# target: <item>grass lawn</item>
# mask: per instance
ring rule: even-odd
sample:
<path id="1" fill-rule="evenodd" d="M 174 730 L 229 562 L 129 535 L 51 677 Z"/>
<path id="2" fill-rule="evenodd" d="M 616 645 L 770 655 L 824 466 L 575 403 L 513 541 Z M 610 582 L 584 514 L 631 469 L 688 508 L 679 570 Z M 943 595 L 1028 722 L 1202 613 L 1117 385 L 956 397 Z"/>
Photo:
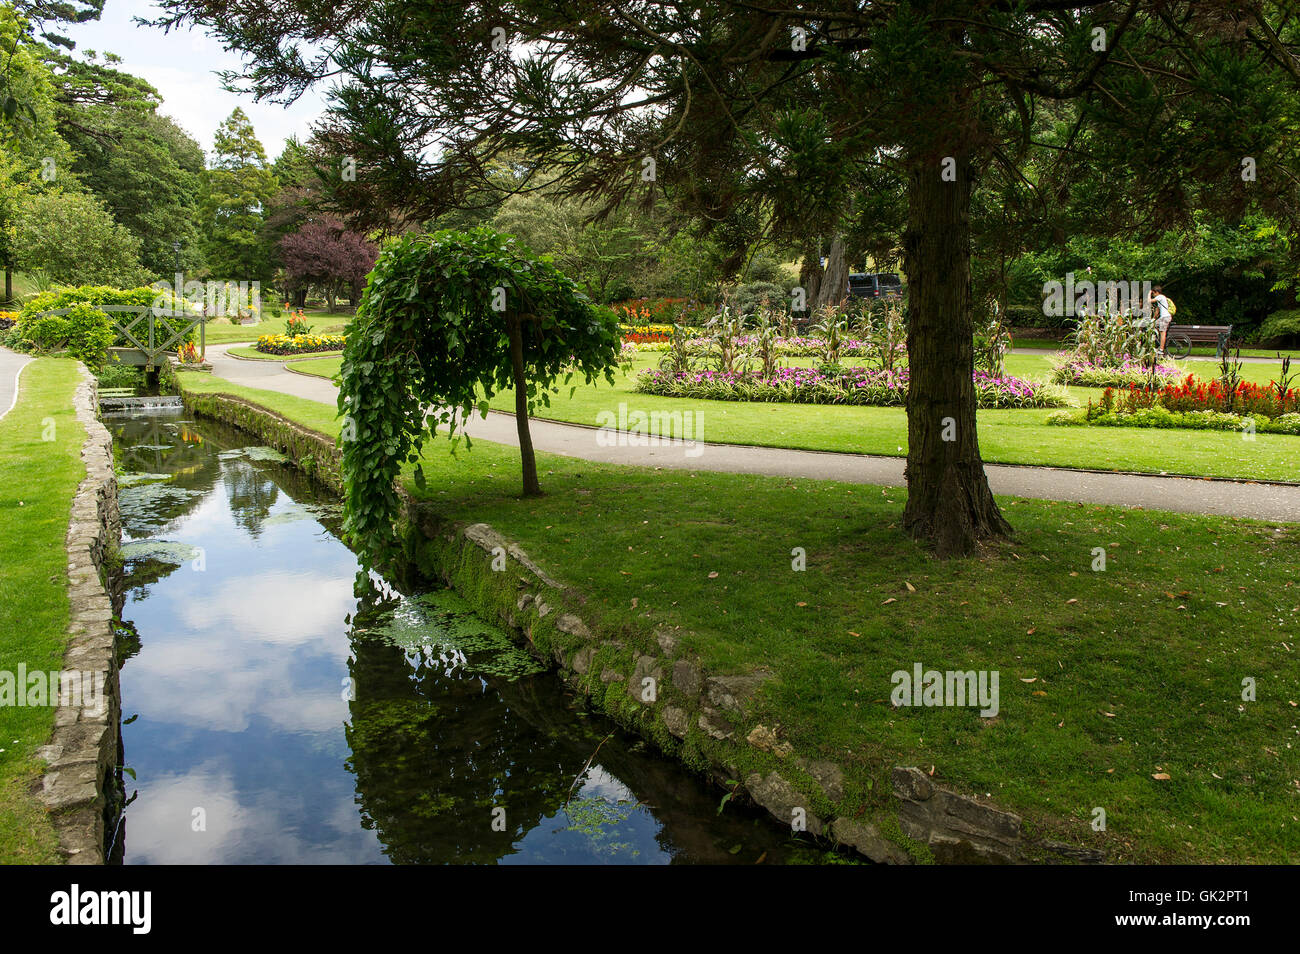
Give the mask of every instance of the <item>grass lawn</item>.
<path id="1" fill-rule="evenodd" d="M 848 771 L 840 812 L 874 812 L 889 803 L 886 770 L 895 763 L 920 765 L 937 780 L 1023 814 L 1030 830 L 1105 847 L 1112 861 L 1293 862 L 1300 852 L 1300 701 L 1295 635 L 1300 622 L 1300 527 L 1104 507 L 999 498 L 1018 535 L 970 560 L 937 562 L 898 530 L 906 490 L 751 476 L 618 467 L 541 454 L 538 461 L 545 498 L 520 499 L 517 451 L 481 440 L 453 459 L 442 440 L 424 450 L 425 496 L 454 520 L 488 522 L 522 545 L 543 567 L 585 595 L 582 616 L 626 643 L 628 654 L 652 646 L 654 628 L 669 627 L 710 672 L 772 671 L 749 724 L 778 725 L 801 756 L 834 760 Z M 958 708 L 892 708 L 890 674 L 919 664 L 932 669 L 992 670 L 1000 673 L 1000 714 L 990 720 Z M 335 408 L 195 375 L 184 385 L 249 398 L 323 433 L 339 433 Z M 1095 806 L 1107 810 L 1107 832 L 1090 831 Z M 1257 681 L 1257 701 L 1242 702 L 1242 679 Z M 794 547 L 807 549 L 807 570 L 792 570 Z M 1095 547 L 1108 555 L 1104 573 L 1092 570 Z"/>
<path id="2" fill-rule="evenodd" d="M 85 472 L 79 456 L 86 432 L 76 420 L 71 399 L 79 379 L 74 362 L 44 357 L 23 369 L 18 404 L 0 423 L 0 671 L 15 672 L 21 662 L 30 671 L 61 670 L 69 618 L 66 539 L 72 497 Z M 57 861 L 55 835 L 42 805 L 27 793 L 30 786 L 37 783 L 42 764 L 34 752 L 50 739 L 55 709 L 4 706 L 0 708 L 0 863 L 49 863 Z"/>
<path id="3" fill-rule="evenodd" d="M 1046 425 L 1049 410 L 983 410 L 978 413 L 981 452 L 987 462 L 1269 480 L 1300 480 L 1300 437 L 1260 433 L 1250 442 L 1231 432 L 1114 428 L 1079 428 Z M 898 456 L 905 455 L 907 444 L 906 414 L 902 408 L 852 407 L 692 400 L 639 394 L 632 391 L 636 371 L 657 365 L 659 354 L 642 354 L 631 376 L 616 372 L 616 384 L 579 385 L 571 398 L 567 386 L 537 416 L 595 426 L 601 411 L 617 411 L 621 401 L 633 410 L 656 411 L 692 410 L 702 425 L 702 439 L 713 442 Z M 1047 380 L 1052 365 L 1046 356 L 1010 355 L 1005 363 L 1009 374 Z M 341 370 L 340 357 L 295 362 L 293 370 L 331 378 Z M 1244 379 L 1265 383 L 1278 373 L 1278 365 L 1243 365 Z M 1080 405 L 1100 399 L 1101 389 L 1069 388 L 1072 398 Z M 491 399 L 493 409 L 514 412 L 513 391 L 505 391 Z M 1207 370 L 1189 362 L 1184 366 L 1203 377 Z M 811 365 L 814 359 L 787 359 L 787 363 Z"/>

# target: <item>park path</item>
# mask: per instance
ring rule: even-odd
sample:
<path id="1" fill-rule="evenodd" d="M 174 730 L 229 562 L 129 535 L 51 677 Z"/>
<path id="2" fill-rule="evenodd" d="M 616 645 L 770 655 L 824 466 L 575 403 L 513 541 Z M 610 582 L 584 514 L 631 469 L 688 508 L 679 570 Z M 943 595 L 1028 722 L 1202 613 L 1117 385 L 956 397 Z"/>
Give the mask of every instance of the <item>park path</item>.
<path id="1" fill-rule="evenodd" d="M 1031 498 L 1249 518 L 1271 521 L 1300 522 L 1300 485 L 1289 485 L 1084 471 L 1047 467 L 985 464 L 991 487 L 996 494 Z M 663 440 L 659 446 L 630 446 L 592 427 L 536 420 L 530 428 L 535 449 L 595 462 L 705 471 L 758 474 L 796 479 L 819 479 L 894 487 L 905 486 L 903 458 L 705 443 L 693 446 Z M 215 375 L 240 385 L 271 390 L 335 406 L 338 388 L 326 379 L 287 371 L 281 362 L 237 359 L 226 356 L 226 344 L 206 349 Z M 472 437 L 508 445 L 518 445 L 514 416 L 491 411 L 486 419 L 474 418 L 469 428 Z"/>
<path id="2" fill-rule="evenodd" d="M 3 418 L 16 403 L 18 388 L 19 375 L 23 367 L 32 360 L 29 356 L 17 353 L 0 346 L 0 418 Z"/>

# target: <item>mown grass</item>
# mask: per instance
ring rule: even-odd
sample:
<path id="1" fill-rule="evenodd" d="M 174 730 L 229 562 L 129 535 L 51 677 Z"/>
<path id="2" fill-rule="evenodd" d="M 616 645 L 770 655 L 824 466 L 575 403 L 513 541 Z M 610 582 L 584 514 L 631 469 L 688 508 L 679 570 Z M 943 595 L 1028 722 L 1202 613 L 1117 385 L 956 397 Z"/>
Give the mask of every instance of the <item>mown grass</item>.
<path id="1" fill-rule="evenodd" d="M 1300 856 L 1300 695 L 1295 634 L 1300 620 L 1300 528 L 1232 519 L 1000 498 L 1017 536 L 968 560 L 939 562 L 898 530 L 906 489 L 605 465 L 539 454 L 544 498 L 520 499 L 517 451 L 482 441 L 453 458 L 440 440 L 424 452 L 425 490 L 407 487 L 456 520 L 490 522 L 583 596 L 582 616 L 636 646 L 651 647 L 653 628 L 670 627 L 712 672 L 741 672 L 763 667 L 776 675 L 760 697 L 752 721 L 780 728 L 802 756 L 835 760 L 848 771 L 847 789 L 865 812 L 888 804 L 884 773 L 892 763 L 918 764 L 938 780 L 1023 814 L 1034 833 L 1102 846 L 1113 861 L 1286 862 Z M 891 707 L 892 673 L 920 663 L 927 669 L 994 670 L 1000 673 L 1000 714 L 985 720 L 970 709 Z M 193 376 L 185 384 L 253 399 L 321 432 L 338 434 L 339 422 L 332 407 Z M 1094 833 L 1089 824 L 1098 806 L 1107 812 L 1107 831 Z M 806 550 L 807 570 L 792 569 L 793 549 Z M 1243 679 L 1256 682 L 1256 701 L 1243 701 Z M 1094 570 L 1098 551 L 1106 553 L 1105 570 Z"/>
<path id="2" fill-rule="evenodd" d="M 1085 428 L 1047 425 L 1048 410 L 982 410 L 977 416 L 982 457 L 989 462 L 1256 480 L 1300 480 L 1300 439 L 1290 435 L 1258 434 L 1252 442 L 1233 432 L 1169 430 L 1142 428 Z M 616 371 L 616 384 L 577 385 L 572 395 L 566 385 L 537 416 L 572 423 L 597 426 L 601 412 L 617 413 L 620 402 L 643 412 L 691 410 L 702 427 L 701 439 L 712 442 L 904 457 L 908 447 L 906 412 L 901 408 L 827 406 L 708 401 L 639 394 L 632 390 L 638 371 L 657 365 L 658 355 L 642 354 L 630 374 Z M 1047 381 L 1051 361 L 1039 356 L 1008 355 L 1007 373 Z M 333 378 L 341 369 L 341 357 L 294 362 L 294 371 Z M 1276 365 L 1243 365 L 1244 379 L 1266 384 L 1278 371 Z M 1071 397 L 1081 406 L 1100 399 L 1101 389 L 1068 388 Z M 494 410 L 514 412 L 513 390 L 495 395 L 489 403 Z M 1184 366 L 1202 377 L 1210 372 L 1192 362 Z M 786 363 L 811 365 L 813 359 L 788 359 Z"/>
<path id="3" fill-rule="evenodd" d="M 86 432 L 76 420 L 72 398 L 78 379 L 77 366 L 69 360 L 42 358 L 23 369 L 18 404 L 0 422 L 0 671 L 15 673 L 20 663 L 30 671 L 61 670 L 69 616 L 66 539 L 72 497 L 85 472 L 79 456 Z M 55 835 L 44 809 L 29 789 L 38 783 L 42 764 L 35 751 L 50 739 L 54 708 L 0 706 L 0 861 L 8 863 L 50 863 L 57 860 Z"/>

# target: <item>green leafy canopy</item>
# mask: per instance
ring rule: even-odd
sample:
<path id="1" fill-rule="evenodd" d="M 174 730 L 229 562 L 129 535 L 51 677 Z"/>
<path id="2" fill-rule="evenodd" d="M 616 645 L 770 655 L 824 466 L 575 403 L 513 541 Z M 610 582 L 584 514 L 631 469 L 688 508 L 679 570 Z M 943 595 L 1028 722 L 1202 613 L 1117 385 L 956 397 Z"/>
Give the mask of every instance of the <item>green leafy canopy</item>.
<path id="1" fill-rule="evenodd" d="M 521 324 L 528 413 L 577 373 L 589 384 L 603 376 L 612 383 L 620 343 L 616 320 L 608 311 L 597 311 L 573 282 L 548 261 L 537 259 L 513 238 L 486 228 L 404 236 L 391 242 L 380 255 L 349 330 L 342 364 L 339 409 L 345 416 L 342 469 L 345 480 L 345 528 L 367 561 L 386 555 L 393 542 L 393 524 L 400 504 L 393 484 L 403 463 L 417 464 L 416 482 L 423 481 L 417 460 L 425 438 L 444 426 L 454 443 L 463 432 L 463 424 L 476 409 L 486 417 L 488 397 L 513 385 L 508 326 L 513 319 Z"/>

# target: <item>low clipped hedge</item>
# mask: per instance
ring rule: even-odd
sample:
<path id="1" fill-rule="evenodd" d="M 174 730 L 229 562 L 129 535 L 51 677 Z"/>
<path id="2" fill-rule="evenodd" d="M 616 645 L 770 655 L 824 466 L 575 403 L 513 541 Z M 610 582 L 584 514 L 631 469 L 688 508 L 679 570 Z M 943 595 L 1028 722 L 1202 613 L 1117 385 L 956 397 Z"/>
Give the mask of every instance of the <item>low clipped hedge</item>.
<path id="1" fill-rule="evenodd" d="M 1261 433 L 1276 433 L 1300 436 L 1300 413 L 1291 413 L 1272 418 L 1259 414 L 1232 414 L 1213 410 L 1175 412 L 1158 405 L 1130 412 L 1118 411 L 1096 414 L 1089 419 L 1085 413 L 1059 412 L 1047 416 L 1047 424 L 1059 426 L 1093 426 L 1242 431 L 1248 421 L 1253 422 L 1255 431 Z"/>

